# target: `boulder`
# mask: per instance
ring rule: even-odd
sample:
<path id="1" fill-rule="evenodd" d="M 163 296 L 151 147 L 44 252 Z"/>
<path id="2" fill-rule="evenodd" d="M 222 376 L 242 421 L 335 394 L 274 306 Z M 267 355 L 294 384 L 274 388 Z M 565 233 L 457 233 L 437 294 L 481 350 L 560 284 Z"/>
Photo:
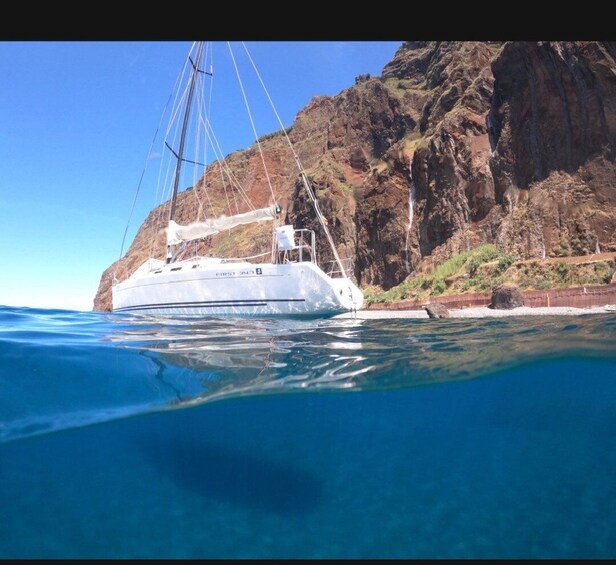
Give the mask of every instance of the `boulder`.
<path id="1" fill-rule="evenodd" d="M 523 306 L 524 304 L 523 296 L 517 286 L 511 283 L 504 283 L 492 291 L 490 308 L 495 309 L 511 309 Z"/>
<path id="2" fill-rule="evenodd" d="M 449 318 L 450 314 L 447 308 L 441 304 L 435 303 L 433 304 L 424 305 L 423 307 L 426 311 L 429 317 L 434 319 L 441 318 Z"/>

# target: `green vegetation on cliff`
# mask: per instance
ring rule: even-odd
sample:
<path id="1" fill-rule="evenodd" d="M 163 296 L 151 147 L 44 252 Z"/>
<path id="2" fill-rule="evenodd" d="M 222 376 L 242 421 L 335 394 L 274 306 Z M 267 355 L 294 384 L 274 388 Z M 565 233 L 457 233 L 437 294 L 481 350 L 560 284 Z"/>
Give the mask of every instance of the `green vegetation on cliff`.
<path id="1" fill-rule="evenodd" d="M 505 282 L 512 282 L 522 290 L 540 290 L 609 284 L 616 270 L 616 254 L 606 254 L 600 258 L 595 256 L 575 257 L 564 259 L 552 259 L 518 260 L 514 255 L 502 253 L 493 244 L 485 244 L 468 251 L 458 254 L 437 266 L 431 273 L 419 275 L 408 279 L 396 287 L 383 291 L 373 285 L 365 290 L 366 304 L 387 304 L 410 300 L 423 300 L 431 296 L 478 292 L 488 292 Z"/>

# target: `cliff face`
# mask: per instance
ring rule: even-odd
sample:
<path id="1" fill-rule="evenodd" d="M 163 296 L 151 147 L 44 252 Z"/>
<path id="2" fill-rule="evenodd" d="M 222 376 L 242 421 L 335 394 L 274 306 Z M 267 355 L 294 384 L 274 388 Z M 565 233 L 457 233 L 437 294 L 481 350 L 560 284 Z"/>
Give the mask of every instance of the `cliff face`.
<path id="1" fill-rule="evenodd" d="M 616 241 L 616 170 L 615 166 L 616 104 L 616 44 L 593 42 L 567 43 L 546 43 L 507 43 L 494 62 L 495 89 L 488 120 L 493 153 L 490 162 L 495 184 L 495 196 L 500 216 L 496 221 L 495 239 L 499 245 L 511 245 L 521 256 L 538 256 L 544 251 L 549 255 L 578 255 L 595 252 L 598 243 L 601 250 L 613 252 Z"/>
<path id="2" fill-rule="evenodd" d="M 616 44 L 599 42 L 513 42 L 502 44 L 475 42 L 407 42 L 401 47 L 379 78 L 359 77 L 355 84 L 334 97 L 316 97 L 297 115 L 290 136 L 314 187 L 341 255 L 355 257 L 354 273 L 360 285 L 379 285 L 386 289 L 460 251 L 488 241 L 523 258 L 593 253 L 599 245 L 600 251 L 616 251 Z M 282 135 L 274 135 L 261 142 L 273 186 L 289 223 L 308 228 L 317 226 Z M 163 258 L 165 206 L 154 209 L 139 231 L 127 255 L 104 272 L 94 306 L 98 311 L 111 309 L 110 285 L 113 274 L 121 281 L 153 252 Z M 267 205 L 270 194 L 255 147 L 231 154 L 228 164 L 256 206 Z M 191 222 L 204 197 L 204 187 L 222 213 L 224 187 L 220 184 L 219 164 L 213 164 L 198 186 L 179 195 L 177 206 L 178 222 Z M 231 253 L 240 256 L 268 250 L 271 226 L 257 226 L 237 233 Z M 198 253 L 229 252 L 228 243 L 208 242 L 197 245 Z M 327 247 L 320 247 L 322 259 L 330 259 Z"/>

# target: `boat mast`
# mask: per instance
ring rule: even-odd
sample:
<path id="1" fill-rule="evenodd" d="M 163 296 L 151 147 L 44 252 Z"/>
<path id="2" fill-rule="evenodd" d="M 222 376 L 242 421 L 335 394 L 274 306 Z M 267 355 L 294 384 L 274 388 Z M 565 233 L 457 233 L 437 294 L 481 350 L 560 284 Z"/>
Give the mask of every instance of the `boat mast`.
<path id="1" fill-rule="evenodd" d="M 182 127 L 179 149 L 176 155 L 177 161 L 175 172 L 173 190 L 170 210 L 169 221 L 173 221 L 174 217 L 179 183 L 181 167 L 183 160 L 184 145 L 193 96 L 203 50 L 203 42 L 199 42 L 195 61 L 190 60 L 192 64 L 192 69 L 189 88 Z M 167 263 L 170 260 L 168 256 Z"/>

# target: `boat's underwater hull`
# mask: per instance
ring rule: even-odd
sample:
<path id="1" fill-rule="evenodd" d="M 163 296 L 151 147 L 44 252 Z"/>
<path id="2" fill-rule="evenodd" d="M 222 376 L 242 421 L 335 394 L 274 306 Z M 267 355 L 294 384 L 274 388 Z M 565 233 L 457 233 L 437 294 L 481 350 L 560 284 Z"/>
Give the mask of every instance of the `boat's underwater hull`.
<path id="1" fill-rule="evenodd" d="M 307 262 L 279 264 L 223 263 L 211 264 L 187 261 L 168 265 L 144 274 L 137 273 L 125 281 L 112 286 L 113 311 L 158 316 L 178 316 L 191 317 L 214 316 L 262 317 L 279 316 L 295 317 L 318 316 L 329 316 L 356 310 L 362 307 L 363 294 L 349 278 L 330 278 L 315 264 Z"/>

